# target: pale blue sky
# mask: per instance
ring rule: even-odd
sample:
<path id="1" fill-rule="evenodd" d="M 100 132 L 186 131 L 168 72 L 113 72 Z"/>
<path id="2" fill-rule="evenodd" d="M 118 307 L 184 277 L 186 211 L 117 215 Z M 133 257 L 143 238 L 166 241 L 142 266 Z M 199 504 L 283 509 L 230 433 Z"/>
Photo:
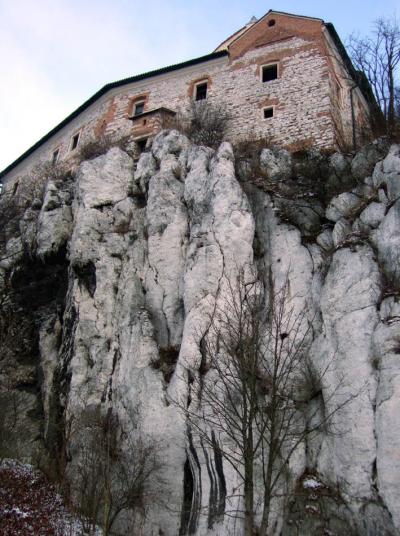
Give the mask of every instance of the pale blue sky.
<path id="1" fill-rule="evenodd" d="M 400 15 L 400 0 L 326 0 L 320 3 L 310 0 L 279 0 L 272 4 L 259 0 L 150 0 L 28 0 L 0 0 L 0 147 L 0 169 L 6 166 L 102 86 L 108 82 L 210 53 L 224 39 L 246 23 L 254 15 L 259 18 L 270 9 L 317 17 L 334 24 L 342 40 L 353 31 L 367 34 L 374 19 L 384 16 Z"/>

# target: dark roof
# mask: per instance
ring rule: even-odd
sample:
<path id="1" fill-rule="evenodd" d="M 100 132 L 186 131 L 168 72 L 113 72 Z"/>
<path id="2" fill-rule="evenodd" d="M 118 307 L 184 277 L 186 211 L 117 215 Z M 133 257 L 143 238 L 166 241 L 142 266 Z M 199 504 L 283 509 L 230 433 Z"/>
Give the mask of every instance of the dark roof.
<path id="1" fill-rule="evenodd" d="M 140 113 L 140 114 L 129 117 L 129 119 L 133 121 L 134 120 L 142 118 L 146 116 L 158 113 L 166 113 L 172 115 L 176 115 L 176 112 L 172 110 L 165 107 L 160 107 L 158 108 L 149 110 L 145 112 Z"/>
<path id="2" fill-rule="evenodd" d="M 361 91 L 367 102 L 374 108 L 378 107 L 376 100 L 369 82 L 364 72 L 356 70 L 337 32 L 332 23 L 324 23 L 339 52 L 343 61 L 343 62 L 349 73 Z"/>
<path id="3" fill-rule="evenodd" d="M 171 72 L 188 67 L 229 55 L 227 50 L 222 51 L 216 52 L 197 58 L 183 62 L 123 79 L 107 84 L 98 91 L 56 126 L 25 152 L 21 156 L 0 172 L 0 179 L 3 177 L 26 158 L 47 141 L 55 134 L 79 115 L 102 96 L 112 89 L 116 88 L 139 81 L 156 76 Z"/>
<path id="4" fill-rule="evenodd" d="M 270 14 L 273 13 L 284 15 L 293 16 L 291 17 L 305 18 L 313 20 L 317 20 L 323 22 L 323 19 L 315 17 L 313 17 L 302 15 L 295 14 L 282 11 L 278 11 L 273 9 L 271 9 L 261 18 L 264 18 Z"/>

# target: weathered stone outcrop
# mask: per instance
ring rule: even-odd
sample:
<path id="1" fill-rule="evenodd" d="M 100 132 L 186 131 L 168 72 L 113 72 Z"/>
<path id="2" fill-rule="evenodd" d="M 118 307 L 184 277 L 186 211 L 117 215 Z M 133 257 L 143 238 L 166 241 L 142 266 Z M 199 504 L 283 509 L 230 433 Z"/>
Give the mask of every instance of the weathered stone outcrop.
<path id="1" fill-rule="evenodd" d="M 295 314 L 304 311 L 312 327 L 311 362 L 322 382 L 306 405 L 332 417 L 329 429 L 321 429 L 300 444 L 288 467 L 286 501 L 275 497 L 270 534 L 301 535 L 318 534 L 400 534 L 400 464 L 397 447 L 400 440 L 400 200 L 400 148 L 380 142 L 363 149 L 353 160 L 334 154 L 326 164 L 326 182 L 332 190 L 335 176 L 341 186 L 332 198 L 318 197 L 323 179 L 315 175 L 318 190 L 287 193 L 288 184 L 297 186 L 296 167 L 289 152 L 265 149 L 261 155 L 260 169 L 275 186 L 269 190 L 235 176 L 235 153 L 227 142 L 216 151 L 192 145 L 177 131 L 160 132 L 134 169 L 133 159 L 117 148 L 80 166 L 74 184 L 48 183 L 43 202 L 25 210 L 18 236 L 9 237 L 0 262 L 1 292 L 18 305 L 13 309 L 26 320 L 23 345 L 8 351 L 2 339 L 0 399 L 10 405 L 17 403 L 15 430 L 24 430 L 26 442 L 18 455 L 33 459 L 55 450 L 60 429 L 68 418 L 94 407 L 113 408 L 120 422 L 128 427 L 135 414 L 134 434 L 149 438 L 160 446 L 162 470 L 147 484 L 151 492 L 143 535 L 231 535 L 241 524 L 231 513 L 242 508 L 238 475 L 221 457 L 216 445 L 204 445 L 194 429 L 190 431 L 179 405 L 192 404 L 201 415 L 205 402 L 193 386 L 214 381 L 205 361 L 203 342 L 213 312 L 226 294 L 228 281 L 240 274 L 250 278 L 257 274 L 268 300 L 272 288 L 288 280 Z M 69 475 L 77 471 L 79 452 L 74 449 L 74 438 L 70 440 Z M 0 438 L 12 450 L 16 434 Z M 18 336 L 18 325 L 13 317 L 12 331 Z"/>

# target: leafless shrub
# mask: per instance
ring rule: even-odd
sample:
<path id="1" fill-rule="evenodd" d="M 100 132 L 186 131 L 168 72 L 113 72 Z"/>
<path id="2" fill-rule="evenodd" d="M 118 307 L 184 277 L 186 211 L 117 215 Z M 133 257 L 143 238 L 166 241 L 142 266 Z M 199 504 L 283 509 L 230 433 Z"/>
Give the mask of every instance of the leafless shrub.
<path id="1" fill-rule="evenodd" d="M 79 152 L 79 158 L 81 161 L 90 160 L 107 153 L 107 151 L 113 147 L 117 147 L 129 154 L 131 141 L 130 136 L 128 135 L 119 138 L 109 135 L 102 135 L 95 138 L 90 139 L 80 147 Z"/>
<path id="2" fill-rule="evenodd" d="M 158 445 L 153 441 L 147 440 L 134 434 L 138 424 L 137 420 L 138 411 L 134 412 L 128 429 L 124 430 L 115 413 L 111 408 L 106 413 L 102 413 L 101 408 L 97 406 L 85 410 L 80 417 L 73 422 L 70 434 L 74 450 L 79 459 L 78 475 L 71 484 L 73 490 L 73 500 L 79 512 L 83 526 L 91 535 L 96 525 L 100 525 L 105 536 L 109 535 L 122 513 L 130 513 L 130 533 L 136 533 L 138 518 L 144 519 L 148 500 L 156 503 L 156 497 L 147 495 L 149 482 L 161 469 Z"/>
<path id="3" fill-rule="evenodd" d="M 45 179 L 36 181 L 31 180 L 29 176 L 24 178 L 5 189 L 0 199 L 0 249 L 8 239 L 19 234 L 19 221 L 25 211 L 32 203 L 34 199 L 42 199 L 45 185 Z"/>
<path id="4" fill-rule="evenodd" d="M 350 175 L 343 181 L 341 177 L 336 176 L 330 165 L 331 152 L 306 148 L 292 153 L 293 166 L 292 177 L 281 180 L 270 178 L 260 162 L 260 155 L 264 148 L 272 149 L 277 148 L 269 138 L 258 139 L 251 137 L 241 141 L 235 145 L 235 162 L 237 176 L 244 182 L 250 182 L 274 197 L 284 200 L 289 211 L 288 217 L 291 210 L 297 210 L 302 201 L 307 210 L 318 201 L 326 207 L 333 197 L 358 186 L 357 180 Z"/>
<path id="5" fill-rule="evenodd" d="M 260 137 L 254 134 L 249 134 L 244 138 L 237 140 L 233 145 L 235 157 L 235 170 L 239 179 L 243 181 L 251 181 L 257 178 L 266 179 L 267 177 L 265 172 L 260 165 L 260 157 L 261 153 L 264 148 L 270 148 L 273 146 L 272 139 L 267 136 Z"/>
<path id="6" fill-rule="evenodd" d="M 196 102 L 192 101 L 187 112 L 182 114 L 178 114 L 174 121 L 174 128 L 181 131 L 191 139 L 193 143 L 213 148 L 217 148 L 226 137 L 228 130 L 230 117 L 224 106 L 220 104 L 214 104 L 205 100 Z"/>
<path id="7" fill-rule="evenodd" d="M 9 238 L 19 234 L 19 222 L 23 215 L 26 209 L 36 203 L 38 208 L 40 208 L 44 195 L 47 182 L 51 181 L 56 184 L 65 183 L 73 178 L 72 171 L 67 163 L 61 162 L 53 164 L 49 161 L 36 166 L 25 176 L 5 187 L 0 199 L 0 249 Z"/>

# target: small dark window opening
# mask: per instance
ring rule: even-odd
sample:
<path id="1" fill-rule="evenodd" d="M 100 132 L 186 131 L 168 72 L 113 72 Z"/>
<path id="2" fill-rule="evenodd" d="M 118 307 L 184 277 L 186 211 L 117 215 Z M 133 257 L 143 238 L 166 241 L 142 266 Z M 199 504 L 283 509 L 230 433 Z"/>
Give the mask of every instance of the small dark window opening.
<path id="1" fill-rule="evenodd" d="M 136 141 L 138 149 L 140 154 L 145 151 L 146 148 L 147 138 L 144 138 Z"/>
<path id="2" fill-rule="evenodd" d="M 274 80 L 278 78 L 278 65 L 276 64 L 272 64 L 274 65 L 270 65 L 262 67 L 262 82 L 266 82 Z"/>
<path id="3" fill-rule="evenodd" d="M 146 125 L 147 124 L 147 120 L 145 120 L 147 119 L 143 120 L 143 125 Z"/>
<path id="4" fill-rule="evenodd" d="M 144 101 L 136 103 L 134 112 L 134 116 L 136 116 L 141 115 L 144 111 Z"/>
<path id="5" fill-rule="evenodd" d="M 270 118 L 272 118 L 274 114 L 273 113 L 273 108 L 271 107 L 269 108 L 265 108 L 264 111 L 264 117 L 265 119 Z"/>
<path id="6" fill-rule="evenodd" d="M 12 195 L 16 195 L 18 189 L 19 183 L 20 182 L 16 182 L 13 187 Z"/>
<path id="7" fill-rule="evenodd" d="M 207 98 L 207 82 L 196 85 L 196 89 L 195 100 L 198 101 L 203 100 Z"/>
<path id="8" fill-rule="evenodd" d="M 136 165 L 142 153 L 145 152 L 146 148 L 147 140 L 149 138 L 141 138 L 143 139 L 135 140 L 136 146 L 134 153 L 134 159 L 135 165 Z"/>
<path id="9" fill-rule="evenodd" d="M 53 152 L 52 159 L 52 163 L 54 166 L 57 162 L 59 157 L 59 153 L 60 153 L 59 149 L 57 149 Z"/>
<path id="10" fill-rule="evenodd" d="M 276 21 L 274 19 L 270 19 L 272 20 L 269 20 L 268 25 L 269 27 L 273 27 L 275 25 Z"/>
<path id="11" fill-rule="evenodd" d="M 79 140 L 79 136 L 80 138 L 79 132 L 72 137 L 71 150 L 72 152 L 78 146 Z"/>

